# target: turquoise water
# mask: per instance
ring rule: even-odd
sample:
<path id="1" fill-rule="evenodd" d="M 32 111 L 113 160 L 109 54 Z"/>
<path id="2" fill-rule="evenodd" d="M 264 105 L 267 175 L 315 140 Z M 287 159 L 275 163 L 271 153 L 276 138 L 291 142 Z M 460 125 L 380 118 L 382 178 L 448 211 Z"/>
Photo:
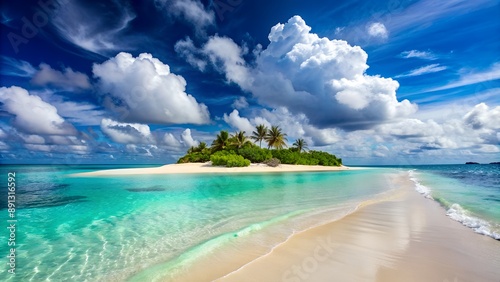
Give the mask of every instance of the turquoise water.
<path id="1" fill-rule="evenodd" d="M 479 233 L 500 240 L 500 165 L 486 164 L 480 165 L 438 165 L 418 166 L 411 170 L 411 176 L 416 185 L 416 189 L 425 196 L 438 202 L 444 207 L 448 216 Z"/>
<path id="2" fill-rule="evenodd" d="M 296 232 L 340 217 L 352 211 L 360 203 L 395 188 L 391 186 L 387 178 L 390 173 L 395 173 L 394 169 L 371 169 L 335 172 L 226 175 L 163 175 L 77 178 L 68 176 L 73 173 L 114 168 L 109 166 L 1 166 L 1 173 L 6 180 L 8 171 L 16 172 L 16 276 L 7 274 L 8 264 L 2 263 L 1 281 L 123 281 L 145 270 L 160 266 L 175 270 L 177 266 L 191 263 L 194 259 L 214 250 L 239 241 L 263 240 L 257 235 L 263 232 L 272 232 L 284 238 Z M 7 227 L 7 181 L 1 184 L 1 213 Z M 2 243 L 1 252 L 6 262 L 10 247 Z M 9 231 L 2 227 L 0 241 L 7 242 Z M 279 242 L 270 240 L 257 242 L 270 248 Z"/>
<path id="3" fill-rule="evenodd" d="M 121 167 L 103 166 L 0 166 L 4 181 L 0 186 L 0 204 L 2 221 L 5 225 L 0 235 L 2 257 L 6 260 L 1 265 L 0 281 L 124 281 L 128 280 L 141 281 L 140 275 L 153 273 L 157 270 L 175 273 L 180 267 L 195 263 L 198 258 L 224 247 L 237 245 L 242 242 L 249 242 L 269 249 L 296 232 L 339 218 L 355 209 L 361 202 L 378 197 L 395 189 L 388 179 L 390 175 L 403 172 L 408 173 L 418 191 L 442 204 L 444 213 L 478 232 L 498 239 L 500 232 L 500 167 L 491 165 L 458 166 L 428 166 L 366 169 L 336 172 L 221 175 L 162 175 L 76 178 L 68 176 L 74 173 Z M 16 172 L 16 275 L 8 274 L 7 256 L 10 248 L 6 245 L 9 237 L 7 203 L 7 175 L 9 171 Z"/>

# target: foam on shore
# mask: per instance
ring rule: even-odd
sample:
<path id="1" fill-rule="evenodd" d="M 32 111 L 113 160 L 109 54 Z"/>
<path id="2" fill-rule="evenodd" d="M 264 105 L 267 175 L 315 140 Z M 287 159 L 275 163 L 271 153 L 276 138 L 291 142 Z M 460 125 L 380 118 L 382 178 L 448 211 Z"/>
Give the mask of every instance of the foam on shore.
<path id="1" fill-rule="evenodd" d="M 492 230 L 491 225 L 488 221 L 482 219 L 474 215 L 469 211 L 465 209 L 457 203 L 450 203 L 443 199 L 439 198 L 434 199 L 432 196 L 432 190 L 428 187 L 420 183 L 416 174 L 414 170 L 410 170 L 408 173 L 411 181 L 413 181 L 415 186 L 415 190 L 421 194 L 426 198 L 434 200 L 443 206 L 444 209 L 446 209 L 446 215 L 450 218 L 456 221 L 473 230 L 479 234 L 485 235 L 497 240 L 500 240 L 500 234 Z"/>

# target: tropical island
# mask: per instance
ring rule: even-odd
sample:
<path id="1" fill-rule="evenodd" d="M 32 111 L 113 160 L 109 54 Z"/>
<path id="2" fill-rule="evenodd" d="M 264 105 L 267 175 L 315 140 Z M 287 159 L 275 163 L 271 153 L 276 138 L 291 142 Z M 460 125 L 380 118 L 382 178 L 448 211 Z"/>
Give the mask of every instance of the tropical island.
<path id="1" fill-rule="evenodd" d="M 158 167 L 148 168 L 140 168 L 118 169 L 79 173 L 72 176 L 101 176 L 124 175 L 153 174 L 188 174 L 221 173 L 259 173 L 278 172 L 335 171 L 352 169 L 342 165 L 342 160 L 334 155 L 326 152 L 311 150 L 307 150 L 308 143 L 303 139 L 298 139 L 287 149 L 286 136 L 278 126 L 272 126 L 268 128 L 264 125 L 258 125 L 250 137 L 246 136 L 246 132 L 240 131 L 231 135 L 226 131 L 220 131 L 209 147 L 204 141 L 197 146 L 193 146 L 188 149 L 187 154 L 181 157 L 176 164 L 170 164 Z M 267 149 L 261 147 L 267 145 Z"/>
<path id="2" fill-rule="evenodd" d="M 268 166 L 275 167 L 281 164 L 318 166 L 342 166 L 342 159 L 326 152 L 311 150 L 307 151 L 307 142 L 303 139 L 296 139 L 291 148 L 287 148 L 286 139 L 287 134 L 283 133 L 280 127 L 276 126 L 267 127 L 262 124 L 257 126 L 250 137 L 246 136 L 246 131 L 240 131 L 230 135 L 227 131 L 220 131 L 209 148 L 205 142 L 201 142 L 198 146 L 189 148 L 186 155 L 180 158 L 177 162 L 178 164 L 189 163 L 203 163 L 211 161 L 212 165 L 216 166 L 237 167 L 244 167 L 248 166 L 252 163 L 267 164 Z M 267 148 L 262 148 L 263 141 L 267 144 Z"/>

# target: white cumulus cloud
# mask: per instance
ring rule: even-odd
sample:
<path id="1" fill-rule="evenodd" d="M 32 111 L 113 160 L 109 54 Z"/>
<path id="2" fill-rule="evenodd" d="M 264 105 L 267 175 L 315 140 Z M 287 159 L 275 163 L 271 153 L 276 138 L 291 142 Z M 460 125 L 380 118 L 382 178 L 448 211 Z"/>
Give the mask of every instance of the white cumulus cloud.
<path id="1" fill-rule="evenodd" d="M 243 86 L 246 86 L 250 84 L 251 77 L 246 66 L 246 62 L 242 57 L 245 53 L 243 49 L 239 46 L 231 39 L 227 37 L 212 36 L 204 46 L 202 52 L 206 54 L 213 65 L 226 74 L 226 77 L 229 82 L 233 82 Z"/>
<path id="2" fill-rule="evenodd" d="M 346 41 L 321 38 L 311 30 L 300 16 L 294 16 L 285 24 L 278 24 L 272 27 L 268 37 L 270 42 L 267 48 L 256 53 L 256 61 L 252 64 L 247 64 L 243 58 L 244 50 L 228 37 L 212 36 L 203 48 L 199 49 L 220 72 L 225 74 L 228 81 L 238 84 L 243 90 L 251 92 L 260 104 L 273 108 L 286 107 L 293 115 L 304 114 L 311 124 L 319 128 L 330 127 L 339 127 L 349 130 L 368 128 L 395 118 L 407 116 L 416 112 L 417 106 L 406 100 L 398 101 L 396 94 L 399 84 L 392 79 L 368 75 L 364 72 L 368 69 L 366 52 L 358 46 L 351 46 Z"/>
<path id="3" fill-rule="evenodd" d="M 382 23 L 376 22 L 378 23 L 373 23 L 369 25 L 367 30 L 369 35 L 373 37 L 377 37 L 382 38 L 384 39 L 388 37 L 388 32 L 384 24 Z"/>
<path id="4" fill-rule="evenodd" d="M 490 110 L 490 107 L 484 103 L 481 103 L 476 106 L 464 116 L 464 122 L 468 125 L 475 129 L 483 129 L 500 130 L 500 105 Z"/>
<path id="5" fill-rule="evenodd" d="M 26 90 L 19 87 L 13 86 L 9 88 L 4 87 L 0 88 L 0 102 L 4 104 L 1 107 L 2 109 L 13 116 L 13 124 L 16 129 L 29 134 L 52 135 L 71 135 L 76 133 L 76 129 L 59 115 L 56 107 L 44 101 L 38 96 L 32 95 Z"/>
<path id="6" fill-rule="evenodd" d="M 234 109 L 229 115 L 225 114 L 224 113 L 223 119 L 226 123 L 235 128 L 239 131 L 244 131 L 248 134 L 249 134 L 253 131 L 255 126 L 251 124 L 249 120 L 245 118 L 240 117 L 239 112 L 238 110 Z"/>
<path id="7" fill-rule="evenodd" d="M 200 124 L 208 123 L 210 119 L 206 105 L 198 103 L 192 95 L 186 93 L 186 81 L 182 76 L 171 73 L 168 65 L 146 53 L 141 54 L 135 58 L 131 54 L 122 52 L 101 64 L 94 64 L 93 69 L 94 76 L 99 79 L 99 89 L 106 94 L 110 95 L 106 97 L 105 106 L 117 114 L 120 120 L 126 122 L 168 124 L 181 124 L 185 123 Z"/>
<path id="8" fill-rule="evenodd" d="M 101 123 L 101 128 L 102 132 L 115 142 L 123 144 L 149 144 L 154 143 L 154 140 L 150 130 L 149 126 L 144 124 L 130 123 L 122 123 L 109 119 L 103 119 Z"/>
<path id="9" fill-rule="evenodd" d="M 191 134 L 191 130 L 188 128 L 189 129 L 185 129 L 181 135 L 181 143 L 183 143 L 186 147 L 197 146 L 199 143 L 199 141 L 195 140 L 194 139 Z"/>

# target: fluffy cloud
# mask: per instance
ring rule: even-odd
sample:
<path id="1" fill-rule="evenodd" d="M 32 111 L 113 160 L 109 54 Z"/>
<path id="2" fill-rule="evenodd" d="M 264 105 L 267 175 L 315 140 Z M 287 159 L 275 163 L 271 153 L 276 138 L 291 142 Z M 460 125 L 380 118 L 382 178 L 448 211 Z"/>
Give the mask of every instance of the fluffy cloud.
<path id="1" fill-rule="evenodd" d="M 208 60 L 216 70 L 225 74 L 226 78 L 229 83 L 236 83 L 246 90 L 251 85 L 252 79 L 243 57 L 247 52 L 247 50 L 240 47 L 231 39 L 227 37 L 220 37 L 216 35 L 210 37 L 203 47 L 198 49 L 194 46 L 193 42 L 189 37 L 183 40 L 178 41 L 175 45 L 176 52 L 194 67 L 201 71 L 205 71 Z"/>
<path id="2" fill-rule="evenodd" d="M 72 135 L 76 134 L 75 128 L 61 117 L 58 113 L 57 109 L 52 105 L 44 101 L 39 96 L 31 95 L 26 89 L 14 86 L 9 88 L 4 87 L 0 88 L 0 100 L 3 104 L 2 109 L 13 116 L 13 124 L 17 130 L 30 134 L 51 135 Z"/>
<path id="3" fill-rule="evenodd" d="M 99 79 L 99 87 L 102 92 L 107 94 L 105 104 L 109 109 L 116 113 L 121 121 L 140 123 L 171 124 L 180 124 L 184 123 L 201 124 L 208 123 L 210 119 L 207 107 L 203 104 L 199 104 L 194 97 L 186 93 L 186 80 L 181 76 L 171 73 L 168 65 L 146 53 L 140 54 L 137 58 L 123 52 L 101 64 L 94 64 L 93 69 L 94 76 Z"/>
<path id="4" fill-rule="evenodd" d="M 200 142 L 199 141 L 194 139 L 192 135 L 191 129 L 187 128 L 180 134 L 179 138 L 176 138 L 173 134 L 169 132 L 164 134 L 162 139 L 163 139 L 161 143 L 167 146 L 172 149 L 177 150 L 182 150 L 186 148 L 188 148 L 192 146 L 198 146 Z"/>
<path id="5" fill-rule="evenodd" d="M 490 108 L 485 103 L 481 103 L 476 106 L 464 116 L 464 120 L 466 124 L 471 126 L 474 129 L 485 129 L 500 130 L 500 105 L 490 110 Z"/>
<path id="6" fill-rule="evenodd" d="M 137 151 L 140 147 L 150 152 L 153 145 L 158 150 L 162 149 L 163 153 L 167 151 L 177 152 L 193 146 L 197 146 L 200 142 L 193 138 L 190 128 L 185 129 L 177 138 L 170 132 L 165 133 L 155 132 L 151 132 L 150 127 L 144 124 L 130 123 L 122 123 L 114 121 L 110 119 L 103 119 L 101 123 L 101 131 L 113 141 L 122 144 L 126 144 L 130 150 L 134 150 Z"/>
<path id="7" fill-rule="evenodd" d="M 176 147 L 181 147 L 182 144 L 180 142 L 177 138 L 176 139 L 172 133 L 165 133 L 163 139 L 163 143 L 168 146 L 171 147 L 178 148 Z"/>
<path id="8" fill-rule="evenodd" d="M 165 9 L 170 14 L 177 17 L 181 17 L 190 23 L 196 28 L 197 32 L 201 32 L 203 30 L 207 27 L 215 24 L 215 17 L 213 11 L 205 9 L 205 8 L 201 2 L 197 0 L 155 0 L 155 4 L 160 8 Z"/>
<path id="9" fill-rule="evenodd" d="M 207 65 L 207 62 L 199 57 L 203 54 L 195 46 L 191 38 L 187 37 L 186 39 L 180 40 L 175 44 L 174 48 L 177 53 L 182 57 L 190 64 L 199 70 L 204 71 Z"/>
<path id="10" fill-rule="evenodd" d="M 121 123 L 114 121 L 110 119 L 103 119 L 101 123 L 101 128 L 102 132 L 108 136 L 112 140 L 117 143 L 126 144 L 132 143 L 133 144 L 150 144 L 154 143 L 154 139 L 151 133 L 150 129 L 148 125 L 132 123 Z"/>
<path id="11" fill-rule="evenodd" d="M 238 98 L 233 102 L 232 107 L 236 109 L 240 109 L 247 108 L 249 105 L 245 97 L 242 96 Z"/>
<path id="12" fill-rule="evenodd" d="M 221 71 L 226 74 L 226 77 L 229 82 L 233 82 L 245 88 L 251 84 L 251 77 L 247 68 L 245 61 L 242 57 L 246 52 L 236 44 L 229 37 L 224 37 L 212 36 L 204 46 L 202 52 L 207 55 L 212 64 Z"/>
<path id="13" fill-rule="evenodd" d="M 42 63 L 39 67 L 39 69 L 32 78 L 31 82 L 36 85 L 40 85 L 42 86 L 49 85 L 62 88 L 71 90 L 76 89 L 89 89 L 91 86 L 89 79 L 86 75 L 80 72 L 76 72 L 69 68 L 65 68 L 63 72 L 55 70 L 46 64 Z"/>
<path id="14" fill-rule="evenodd" d="M 388 32 L 384 24 L 377 22 L 378 23 L 373 23 L 368 26 L 367 30 L 369 35 L 373 37 L 377 37 L 385 39 L 388 37 Z"/>
<path id="15" fill-rule="evenodd" d="M 418 147 L 413 151 L 420 151 L 442 149 L 475 150 L 478 152 L 487 152 L 492 151 L 490 145 L 498 146 L 500 142 L 500 106 L 491 109 L 486 104 L 482 103 L 475 106 L 464 114 L 462 118 L 448 115 L 446 119 L 442 118 L 438 121 L 431 120 L 423 121 L 416 119 L 406 119 L 390 124 L 385 124 L 378 127 L 374 133 L 380 137 L 385 142 L 394 142 L 404 144 L 411 144 Z"/>
<path id="16" fill-rule="evenodd" d="M 316 34 L 310 33 L 311 29 L 300 16 L 293 16 L 287 23 L 274 25 L 268 36 L 270 43 L 267 48 L 257 53 L 255 63 L 251 66 L 243 60 L 244 49 L 240 47 L 229 38 L 213 36 L 200 50 L 216 68 L 226 75 L 228 82 L 236 83 L 244 90 L 252 93 L 261 104 L 274 108 L 285 107 L 294 115 L 304 114 L 310 123 L 318 128 L 339 127 L 348 130 L 356 130 L 370 128 L 393 119 L 407 116 L 416 112 L 417 106 L 406 100 L 398 101 L 396 95 L 399 84 L 394 80 L 377 76 L 370 76 L 365 73 L 367 67 L 367 54 L 360 47 L 349 45 L 346 41 L 321 38 Z"/>
<path id="17" fill-rule="evenodd" d="M 255 126 L 256 125 L 252 125 L 248 119 L 240 117 L 239 112 L 236 108 L 233 112 L 228 115 L 224 113 L 223 119 L 225 122 L 234 128 L 238 129 L 240 131 L 244 131 L 248 134 L 249 134 L 254 130 Z"/>
<path id="18" fill-rule="evenodd" d="M 381 125 L 379 128 L 379 132 L 385 135 L 391 135 L 400 138 L 416 138 L 421 137 L 442 135 L 443 131 L 440 125 L 438 125 L 435 121 L 431 120 L 424 122 L 420 120 L 416 119 L 407 119 L 394 123 Z"/>
<path id="19" fill-rule="evenodd" d="M 196 146 L 200 143 L 198 141 L 194 140 L 191 134 L 191 131 L 188 127 L 181 135 L 181 143 L 185 145 L 187 147 Z"/>

